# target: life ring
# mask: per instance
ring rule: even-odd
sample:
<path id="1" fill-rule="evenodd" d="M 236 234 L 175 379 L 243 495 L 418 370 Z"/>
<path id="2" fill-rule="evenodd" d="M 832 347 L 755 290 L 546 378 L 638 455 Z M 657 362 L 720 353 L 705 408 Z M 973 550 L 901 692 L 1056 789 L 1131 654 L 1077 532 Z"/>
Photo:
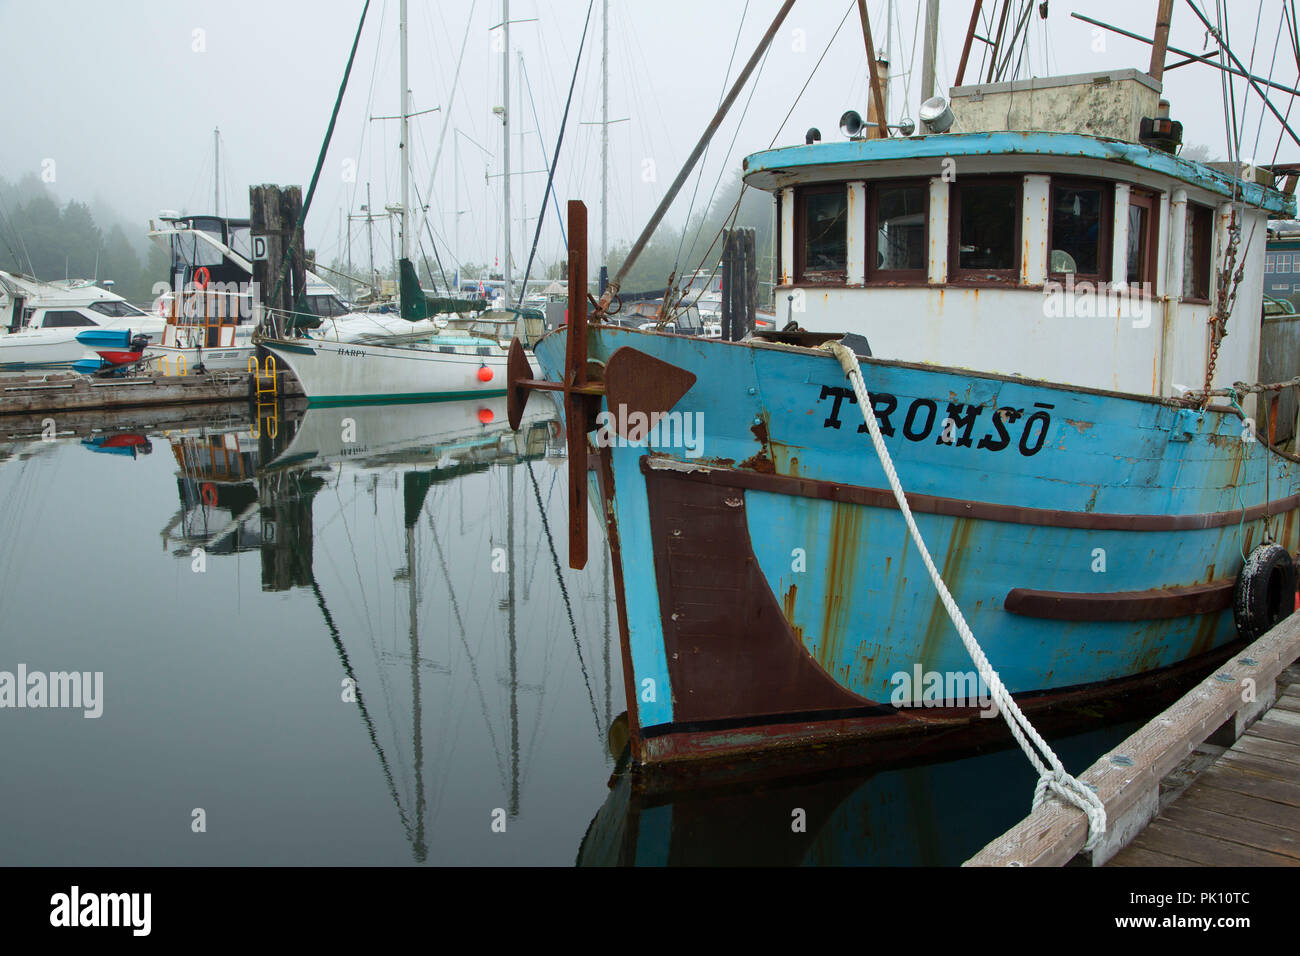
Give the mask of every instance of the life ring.
<path id="1" fill-rule="evenodd" d="M 210 270 L 205 266 L 199 266 L 194 273 L 194 283 L 201 289 L 205 289 L 210 280 Z"/>
<path id="2" fill-rule="evenodd" d="M 1288 550 L 1275 543 L 1268 543 L 1255 548 L 1247 558 L 1236 582 L 1233 605 L 1234 619 L 1239 635 L 1246 640 L 1253 641 L 1261 636 L 1294 611 L 1297 578 L 1295 564 Z"/>
<path id="3" fill-rule="evenodd" d="M 211 482 L 204 482 L 200 488 L 201 496 L 204 503 L 209 506 L 216 506 L 217 502 L 217 490 L 215 485 Z"/>

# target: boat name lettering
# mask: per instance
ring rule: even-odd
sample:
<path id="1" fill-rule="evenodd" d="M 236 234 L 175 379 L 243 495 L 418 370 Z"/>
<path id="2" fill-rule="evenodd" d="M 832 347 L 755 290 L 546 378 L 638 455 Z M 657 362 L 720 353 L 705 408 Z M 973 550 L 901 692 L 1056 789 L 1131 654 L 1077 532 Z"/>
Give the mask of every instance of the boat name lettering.
<path id="1" fill-rule="evenodd" d="M 338 349 L 338 355 L 360 357 L 365 356 L 366 352 L 362 350 L 343 348 Z"/>
<path id="2" fill-rule="evenodd" d="M 892 437 L 896 434 L 895 422 L 901 421 L 902 436 L 911 442 L 922 442 L 935 434 L 935 444 L 984 449 L 996 452 L 1006 449 L 1014 443 L 1022 456 L 1031 457 L 1044 448 L 1050 428 L 1052 404 L 1036 402 L 1026 415 L 1026 408 L 1002 406 L 992 411 L 990 425 L 982 436 L 975 440 L 976 425 L 986 406 L 955 402 L 942 402 L 927 398 L 916 398 L 900 413 L 898 397 L 884 391 L 871 394 L 873 409 L 883 436 Z M 829 416 L 823 422 L 823 428 L 840 429 L 843 424 L 840 416 L 844 401 L 856 406 L 857 399 L 853 389 L 822 385 L 817 401 L 830 400 Z M 1018 438 L 1013 436 L 1011 427 L 1021 421 Z M 857 433 L 867 433 L 868 427 L 864 423 L 857 425 Z"/>

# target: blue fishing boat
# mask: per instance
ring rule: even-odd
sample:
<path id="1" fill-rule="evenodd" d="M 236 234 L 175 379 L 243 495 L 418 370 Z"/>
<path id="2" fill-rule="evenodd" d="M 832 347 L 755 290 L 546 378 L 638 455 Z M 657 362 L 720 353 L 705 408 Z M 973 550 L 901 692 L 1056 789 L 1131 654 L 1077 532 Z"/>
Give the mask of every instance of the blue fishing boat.
<path id="1" fill-rule="evenodd" d="M 536 342 L 537 376 L 517 346 L 507 375 L 515 415 L 533 389 L 563 398 L 571 461 L 571 564 L 585 562 L 586 470 L 595 470 L 601 515 L 614 559 L 633 759 L 644 767 L 836 743 L 932 737 L 996 714 L 956 623 L 959 609 L 1006 689 L 1026 713 L 1104 698 L 1213 662 L 1294 610 L 1300 460 L 1274 440 L 1278 389 L 1246 385 L 1258 381 L 1267 221 L 1294 216 L 1294 196 L 1275 188 L 1267 169 L 1181 159 L 1158 78 L 1132 71 L 961 87 L 921 111 L 926 135 L 865 137 L 857 114 L 845 116 L 846 141 L 772 149 L 745 159 L 745 184 L 772 193 L 776 225 L 776 315 L 786 329 L 733 343 L 609 325 L 617 279 L 588 320 L 581 291 L 570 300 L 571 323 Z M 585 290 L 585 207 L 570 203 L 570 290 Z"/>

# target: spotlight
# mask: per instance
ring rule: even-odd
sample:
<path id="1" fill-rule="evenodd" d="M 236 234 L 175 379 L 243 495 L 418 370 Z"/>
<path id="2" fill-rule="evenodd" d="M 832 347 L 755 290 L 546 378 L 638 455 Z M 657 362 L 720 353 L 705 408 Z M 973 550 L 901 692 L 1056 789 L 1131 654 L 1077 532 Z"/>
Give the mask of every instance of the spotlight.
<path id="1" fill-rule="evenodd" d="M 931 133 L 944 133 L 953 125 L 954 115 L 946 99 L 941 96 L 934 96 L 924 101 L 921 105 L 919 111 L 919 117 L 922 125 Z"/>

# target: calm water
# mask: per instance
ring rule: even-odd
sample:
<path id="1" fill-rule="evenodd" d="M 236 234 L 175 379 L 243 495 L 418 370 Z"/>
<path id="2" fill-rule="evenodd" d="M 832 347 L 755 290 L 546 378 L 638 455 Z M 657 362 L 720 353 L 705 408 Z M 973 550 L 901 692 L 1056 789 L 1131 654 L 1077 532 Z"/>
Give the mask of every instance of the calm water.
<path id="1" fill-rule="evenodd" d="M 923 766 L 650 798 L 607 783 L 615 766 L 605 743 L 609 720 L 625 708 L 607 560 L 594 521 L 588 569 L 567 569 L 566 472 L 558 423 L 536 417 L 519 436 L 505 429 L 504 401 L 314 410 L 255 427 L 244 417 L 87 432 L 46 441 L 0 419 L 0 670 L 103 672 L 103 714 L 93 720 L 72 709 L 0 709 L 0 864 L 366 864 L 957 863 L 1026 813 L 1034 776 L 1018 751 Z M 1132 724 L 1098 729 L 1060 743 L 1062 758 L 1077 772 L 1133 729 Z M 808 833 L 791 834 L 791 807 L 807 810 Z"/>

